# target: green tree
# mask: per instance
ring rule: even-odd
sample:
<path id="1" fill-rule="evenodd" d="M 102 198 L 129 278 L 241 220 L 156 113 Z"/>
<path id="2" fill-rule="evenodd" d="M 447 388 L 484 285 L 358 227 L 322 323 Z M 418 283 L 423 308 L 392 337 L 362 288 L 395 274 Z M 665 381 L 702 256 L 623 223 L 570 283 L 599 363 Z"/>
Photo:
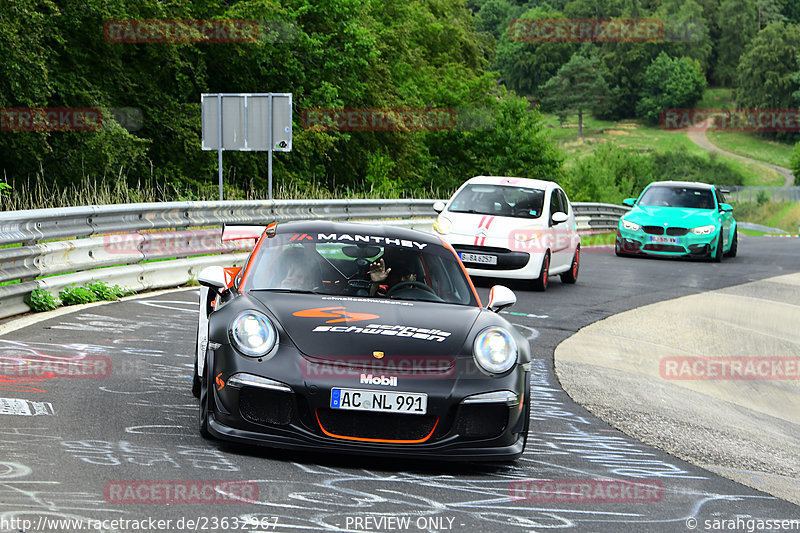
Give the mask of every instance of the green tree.
<path id="1" fill-rule="evenodd" d="M 790 160 L 790 168 L 795 176 L 797 182 L 797 177 L 800 176 L 800 141 L 794 145 Z"/>
<path id="2" fill-rule="evenodd" d="M 719 9 L 717 22 L 720 32 L 720 37 L 716 47 L 718 57 L 714 75 L 717 82 L 725 86 L 732 86 L 736 80 L 737 69 L 741 55 L 757 32 L 757 17 L 755 0 L 723 0 Z"/>
<path id="3" fill-rule="evenodd" d="M 603 70 L 599 60 L 595 57 L 586 57 L 576 54 L 565 64 L 558 71 L 542 88 L 543 97 L 542 102 L 544 108 L 555 111 L 578 111 L 578 136 L 582 139 L 583 119 L 583 111 L 588 110 L 592 111 L 597 109 L 607 101 L 610 95 L 610 91 L 603 74 Z"/>
<path id="4" fill-rule="evenodd" d="M 496 66 L 506 87 L 520 94 L 538 99 L 540 86 L 547 82 L 570 58 L 578 48 L 577 43 L 561 42 L 533 42 L 525 40 L 526 20 L 561 18 L 561 13 L 544 4 L 523 14 L 519 19 L 519 27 L 523 29 L 513 35 L 509 35 L 509 27 L 505 28 L 497 43 Z"/>
<path id="5" fill-rule="evenodd" d="M 705 73 L 708 68 L 712 50 L 712 44 L 709 31 L 709 22 L 704 18 L 703 8 L 694 0 L 664 0 L 655 15 L 664 21 L 664 42 L 660 44 L 661 49 L 673 57 L 687 57 L 697 60 Z"/>
<path id="6" fill-rule="evenodd" d="M 737 71 L 738 82 L 735 97 L 738 106 L 744 108 L 778 109 L 792 107 L 795 103 L 792 95 L 800 86 L 792 77 L 798 66 L 796 59 L 800 51 L 800 26 L 776 22 L 769 25 L 756 35 L 742 55 Z"/>
<path id="7" fill-rule="evenodd" d="M 640 92 L 640 98 L 636 106 L 638 115 L 653 124 L 657 123 L 662 112 L 667 109 L 694 107 L 695 103 L 701 99 L 707 84 L 700 65 L 696 60 L 688 58 L 670 58 L 666 53 L 662 52 L 646 70 L 643 85 Z"/>

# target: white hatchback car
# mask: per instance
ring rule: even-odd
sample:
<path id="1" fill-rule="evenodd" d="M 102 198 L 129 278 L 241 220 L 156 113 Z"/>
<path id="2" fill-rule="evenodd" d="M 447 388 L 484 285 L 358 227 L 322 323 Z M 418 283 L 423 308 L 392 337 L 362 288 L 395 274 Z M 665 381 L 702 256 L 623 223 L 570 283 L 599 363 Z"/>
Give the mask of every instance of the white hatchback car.
<path id="1" fill-rule="evenodd" d="M 555 182 L 513 177 L 479 176 L 467 180 L 447 203 L 437 201 L 433 207 L 439 214 L 433 229 L 453 246 L 471 276 L 528 280 L 535 290 L 545 291 L 550 275 L 560 275 L 562 282 L 576 283 L 580 262 L 580 237 L 577 232 L 574 212 L 564 191 Z"/>

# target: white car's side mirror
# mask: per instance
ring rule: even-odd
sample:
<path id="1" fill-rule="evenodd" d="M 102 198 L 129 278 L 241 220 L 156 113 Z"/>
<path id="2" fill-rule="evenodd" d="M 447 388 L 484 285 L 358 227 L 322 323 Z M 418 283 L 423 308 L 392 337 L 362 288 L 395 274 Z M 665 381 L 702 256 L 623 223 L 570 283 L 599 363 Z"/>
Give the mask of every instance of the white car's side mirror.
<path id="1" fill-rule="evenodd" d="M 439 200 L 435 202 L 434 201 L 433 207 L 434 211 L 438 213 L 441 213 L 445 208 L 445 202 Z"/>
<path id="2" fill-rule="evenodd" d="M 486 306 L 490 311 L 498 312 L 503 309 L 511 306 L 516 303 L 516 295 L 508 288 L 501 285 L 496 285 L 491 288 L 489 296 L 489 301 Z"/>
<path id="3" fill-rule="evenodd" d="M 560 212 L 555 212 L 551 217 L 551 221 L 552 219 L 553 223 L 558 224 L 565 222 L 569 219 L 569 217 L 566 213 Z"/>
<path id="4" fill-rule="evenodd" d="M 218 266 L 210 266 L 202 269 L 197 278 L 200 285 L 207 287 L 214 292 L 219 293 L 226 288 L 224 267 Z"/>

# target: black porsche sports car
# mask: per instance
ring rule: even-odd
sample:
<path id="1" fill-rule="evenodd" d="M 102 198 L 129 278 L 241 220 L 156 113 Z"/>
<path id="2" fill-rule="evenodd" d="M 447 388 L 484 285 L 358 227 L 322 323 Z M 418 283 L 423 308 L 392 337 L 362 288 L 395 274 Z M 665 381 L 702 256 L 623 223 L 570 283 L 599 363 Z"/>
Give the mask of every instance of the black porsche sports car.
<path id="1" fill-rule="evenodd" d="M 515 303 L 515 296 L 507 287 L 493 286 L 486 308 L 482 307 L 477 294 L 454 249 L 434 235 L 400 228 L 320 221 L 307 221 L 245 227 L 227 226 L 222 239 L 258 238 L 244 268 L 209 267 L 200 274 L 201 292 L 193 393 L 200 398 L 199 430 L 204 436 L 290 449 L 460 460 L 514 460 L 522 454 L 527 437 L 530 403 L 529 386 L 530 354 L 527 340 L 496 311 Z"/>

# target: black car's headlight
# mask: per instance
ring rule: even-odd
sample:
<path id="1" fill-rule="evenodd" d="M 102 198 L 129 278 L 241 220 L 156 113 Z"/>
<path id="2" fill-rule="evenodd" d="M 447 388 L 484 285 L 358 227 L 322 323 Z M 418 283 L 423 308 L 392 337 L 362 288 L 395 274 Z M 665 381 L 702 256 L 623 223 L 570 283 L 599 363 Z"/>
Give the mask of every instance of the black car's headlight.
<path id="1" fill-rule="evenodd" d="M 257 311 L 246 311 L 238 315 L 230 325 L 230 338 L 236 349 L 245 355 L 253 357 L 261 357 L 269 353 L 277 343 L 277 332 L 268 317 Z"/>
<path id="2" fill-rule="evenodd" d="M 518 353 L 517 344 L 510 332 L 500 327 L 490 327 L 481 331 L 476 337 L 473 346 L 474 359 L 479 366 L 488 372 L 495 374 L 501 374 L 507 372 L 516 363 Z"/>

